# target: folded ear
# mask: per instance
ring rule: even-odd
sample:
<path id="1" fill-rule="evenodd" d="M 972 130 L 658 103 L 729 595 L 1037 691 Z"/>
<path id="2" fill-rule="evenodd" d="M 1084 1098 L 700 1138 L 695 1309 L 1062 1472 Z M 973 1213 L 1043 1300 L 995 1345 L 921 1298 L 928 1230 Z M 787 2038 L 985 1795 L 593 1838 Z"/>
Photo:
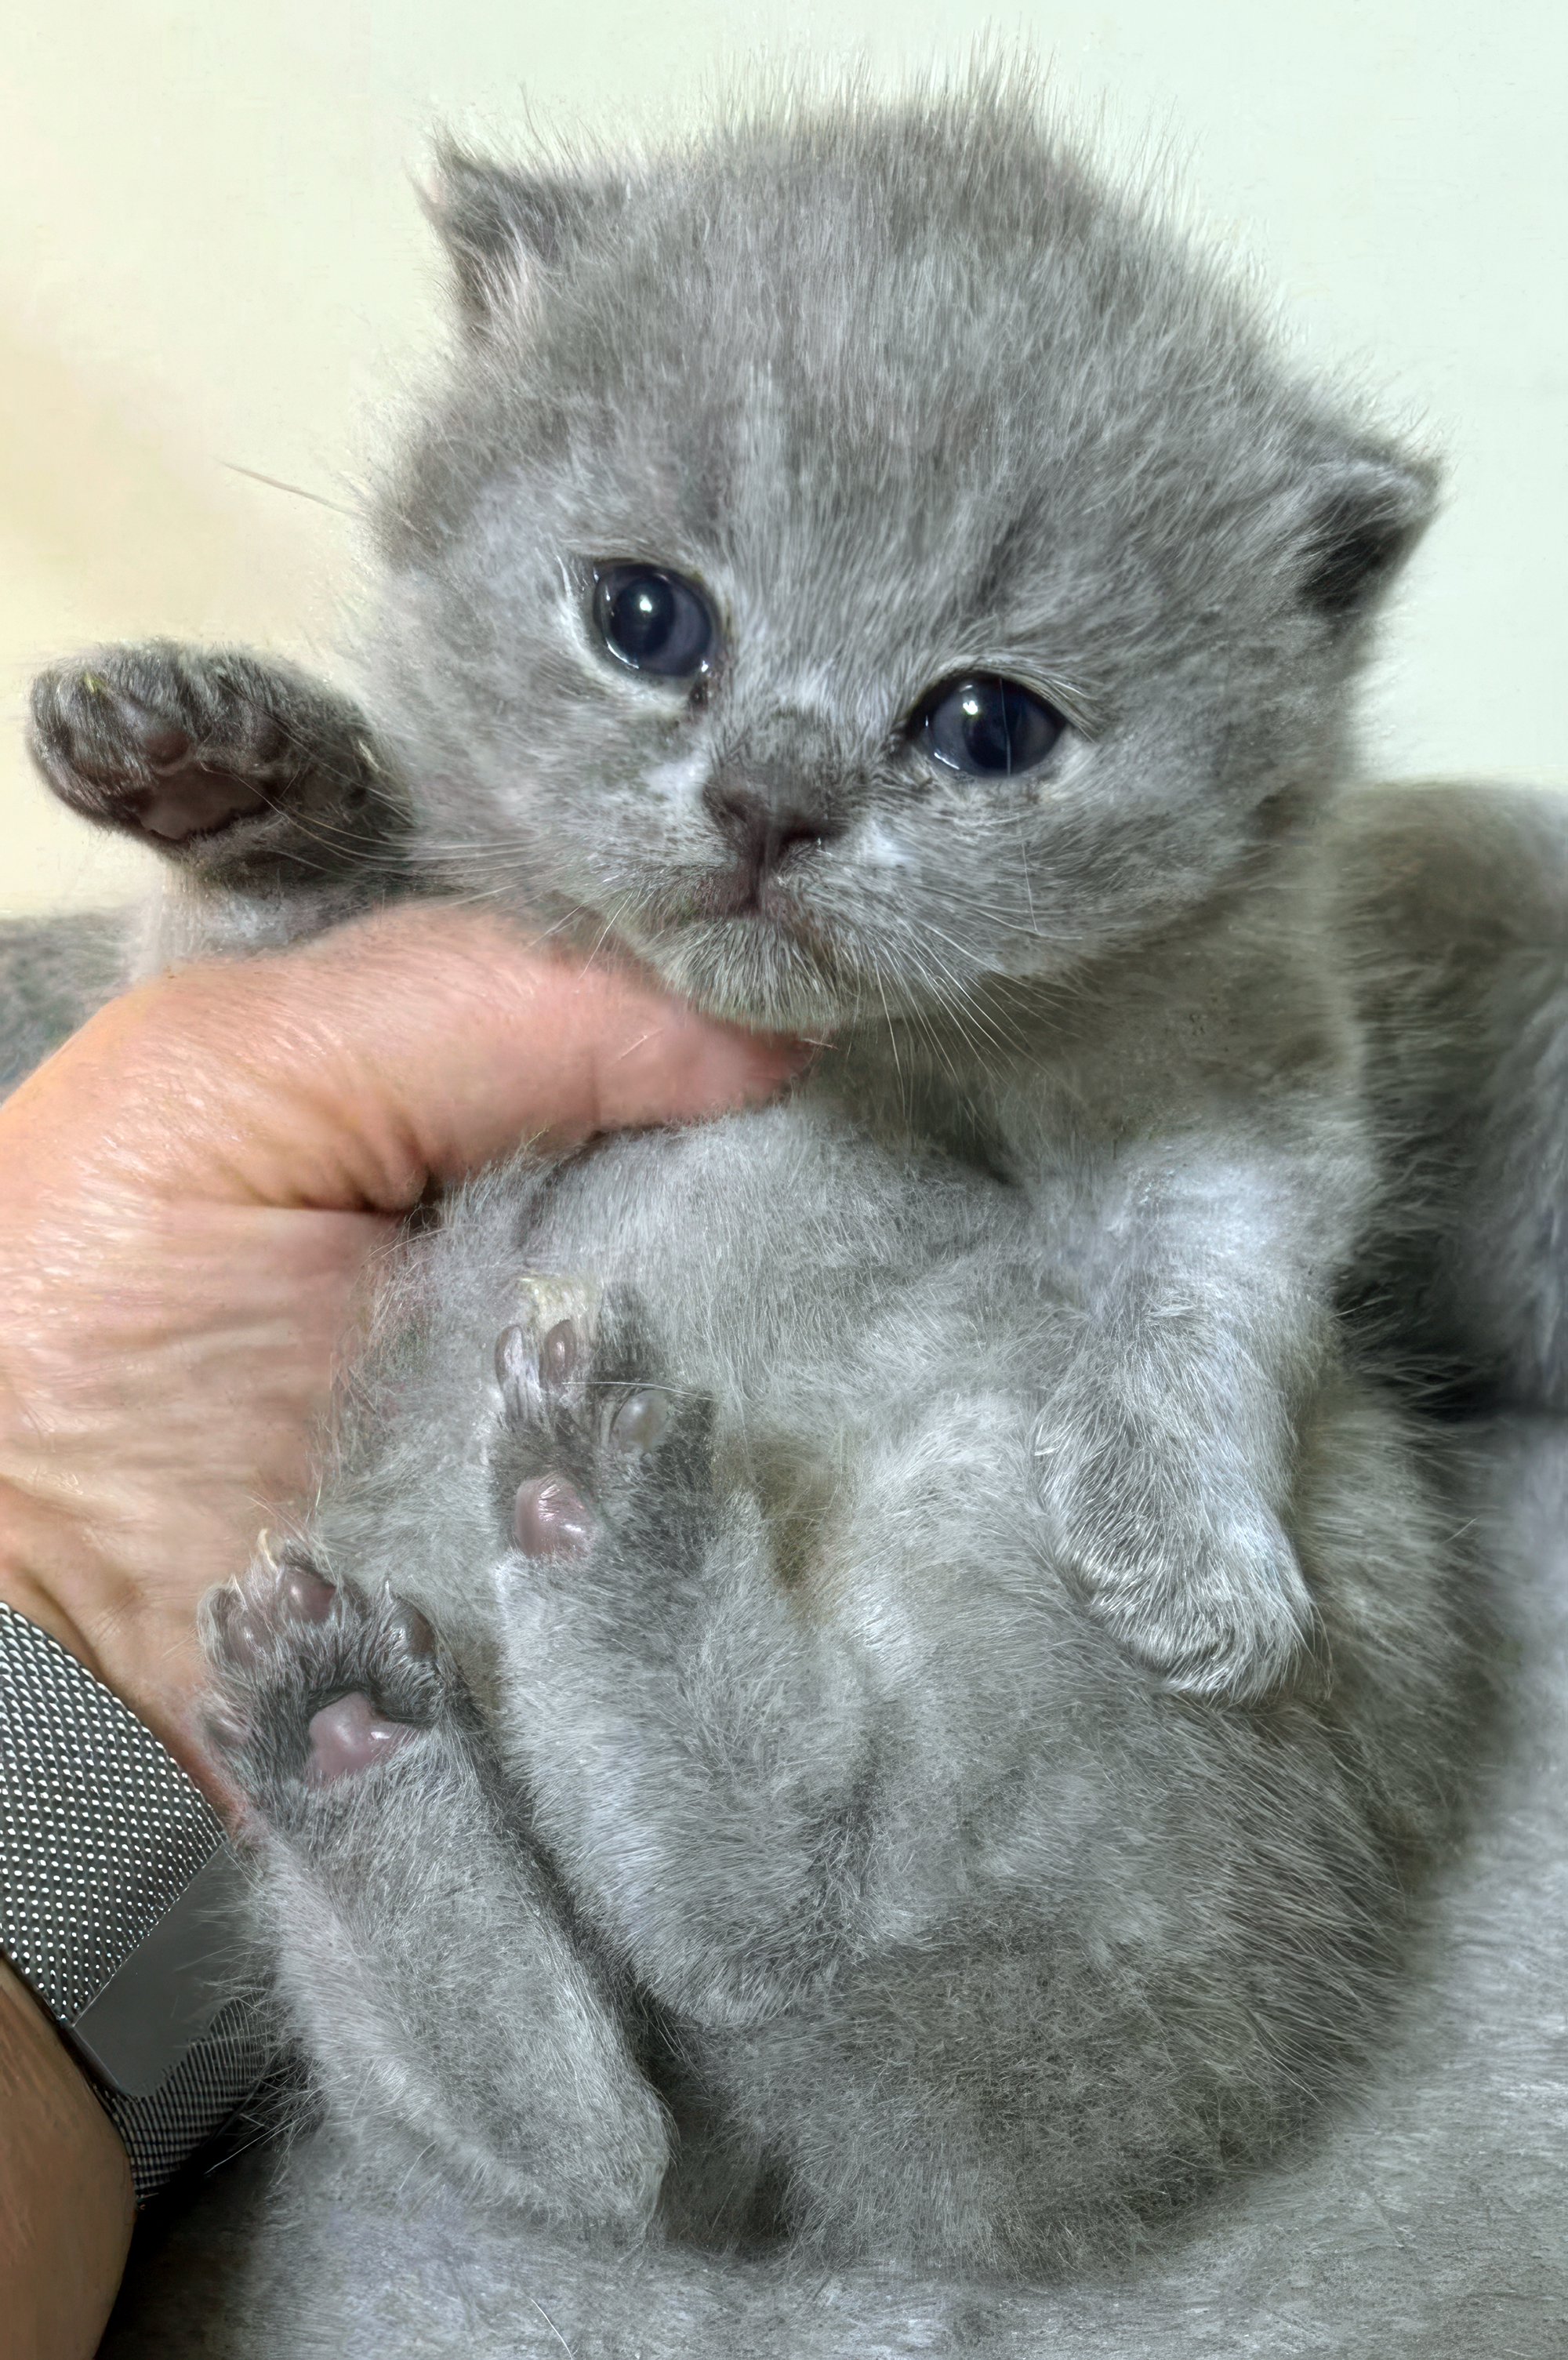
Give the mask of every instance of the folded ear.
<path id="1" fill-rule="evenodd" d="M 420 191 L 422 206 L 442 240 L 453 268 L 459 304 L 467 326 L 481 333 L 502 307 L 513 301 L 537 273 L 556 268 L 586 228 L 592 208 L 589 190 L 571 179 L 528 172 L 478 157 L 445 139 L 438 145 L 431 183 Z"/>
<path id="2" fill-rule="evenodd" d="M 1301 595 L 1306 604 L 1318 611 L 1336 633 L 1348 630 L 1368 615 L 1428 525 L 1435 509 L 1438 476 L 1434 464 L 1367 450 L 1315 467 L 1308 485 L 1305 528 L 1301 537 Z"/>

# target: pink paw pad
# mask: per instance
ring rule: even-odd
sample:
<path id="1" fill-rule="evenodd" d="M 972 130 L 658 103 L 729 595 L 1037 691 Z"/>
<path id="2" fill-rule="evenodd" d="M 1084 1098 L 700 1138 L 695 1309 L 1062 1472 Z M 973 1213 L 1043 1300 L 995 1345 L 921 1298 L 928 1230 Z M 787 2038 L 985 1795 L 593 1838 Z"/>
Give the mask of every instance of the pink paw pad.
<path id="1" fill-rule="evenodd" d="M 610 1447 L 629 1458 L 645 1456 L 656 1449 L 663 1439 L 671 1421 L 670 1396 L 659 1389 L 638 1388 L 627 1395 L 616 1411 L 609 1429 Z"/>
<path id="2" fill-rule="evenodd" d="M 563 1391 L 571 1382 L 578 1365 L 579 1350 L 576 1334 L 571 1320 L 563 1320 L 553 1326 L 544 1337 L 539 1354 L 540 1373 L 547 1389 L 554 1393 Z"/>
<path id="3" fill-rule="evenodd" d="M 573 1485 L 562 1476 L 547 1476 L 525 1481 L 517 1491 L 513 1515 L 513 1535 L 518 1547 L 530 1557 L 548 1558 L 567 1558 L 584 1556 L 592 1546 L 594 1531 L 593 1518 Z"/>
<path id="4" fill-rule="evenodd" d="M 337 1593 L 310 1565 L 287 1557 L 281 1563 L 272 1557 L 264 1538 L 261 1572 L 253 1574 L 243 1586 L 233 1586 L 218 1593 L 213 1602 L 222 1630 L 224 1651 L 232 1665 L 252 1670 L 264 1663 L 287 1625 L 291 1622 L 321 1624 L 331 1615 Z"/>
<path id="5" fill-rule="evenodd" d="M 318 1710 L 309 1723 L 310 1748 L 307 1775 L 316 1784 L 330 1784 L 344 1777 L 358 1775 L 392 1754 L 418 1733 L 414 1726 L 376 1713 L 367 1694 L 355 1690 Z"/>

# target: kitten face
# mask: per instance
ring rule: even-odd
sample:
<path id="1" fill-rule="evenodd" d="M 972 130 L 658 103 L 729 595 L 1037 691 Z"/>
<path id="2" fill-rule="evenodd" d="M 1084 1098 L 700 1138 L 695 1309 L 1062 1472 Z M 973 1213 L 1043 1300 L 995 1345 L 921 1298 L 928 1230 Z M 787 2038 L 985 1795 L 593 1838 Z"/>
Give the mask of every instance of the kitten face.
<path id="1" fill-rule="evenodd" d="M 755 1022 L 803 1028 L 964 1002 L 988 977 L 1058 977 L 1188 909 L 1252 859 L 1343 767 L 1344 703 L 1365 607 L 1431 502 L 1428 477 L 1360 440 L 1281 375 L 1241 304 L 1162 232 L 1099 191 L 1017 93 L 991 88 L 932 109 L 748 127 L 671 168 L 561 191 L 463 161 L 445 225 L 478 297 L 451 392 L 384 504 L 390 579 L 369 661 L 374 704 L 425 800 L 428 857 L 478 890 L 511 894 L 578 940 L 616 939 L 701 1003 Z"/>

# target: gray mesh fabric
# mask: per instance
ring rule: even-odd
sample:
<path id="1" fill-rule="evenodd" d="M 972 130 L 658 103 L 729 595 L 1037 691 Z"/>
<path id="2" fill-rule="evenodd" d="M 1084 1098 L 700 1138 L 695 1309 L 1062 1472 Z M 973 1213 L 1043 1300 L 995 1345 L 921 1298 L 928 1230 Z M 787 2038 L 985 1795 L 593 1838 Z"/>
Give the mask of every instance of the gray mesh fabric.
<path id="1" fill-rule="evenodd" d="M 219 1817 L 179 1764 L 125 1706 L 51 1636 L 0 1601 L 0 1950 L 62 2027 L 72 2027 L 225 1841 Z M 142 2202 L 253 2087 L 262 2061 L 258 2034 L 245 2002 L 236 1999 L 223 2007 L 161 2088 L 140 2099 L 100 2089 L 104 2104 L 125 2138 Z"/>

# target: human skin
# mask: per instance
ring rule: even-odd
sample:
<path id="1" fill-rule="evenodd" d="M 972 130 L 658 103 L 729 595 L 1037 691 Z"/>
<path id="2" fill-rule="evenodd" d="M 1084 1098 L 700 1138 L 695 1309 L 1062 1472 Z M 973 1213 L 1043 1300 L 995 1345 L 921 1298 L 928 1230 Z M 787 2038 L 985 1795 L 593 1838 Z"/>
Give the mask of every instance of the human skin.
<path id="1" fill-rule="evenodd" d="M 0 1159 L 6 1201 L 0 1264 L 0 1596 L 58 1637 L 134 1709 L 223 1803 L 197 1736 L 196 1601 L 245 1562 L 259 1524 L 299 1503 L 309 1479 L 311 1440 L 371 1263 L 420 1197 L 536 1134 L 561 1145 L 611 1129 L 710 1114 L 772 1093 L 799 1064 L 798 1048 L 710 1023 L 631 978 L 560 961 L 473 912 L 430 908 L 391 912 L 282 955 L 190 969 L 146 984 L 103 1010 L 0 1107 Z M 75 2360 L 94 2351 L 123 2267 L 133 2212 L 129 2172 L 120 2142 L 66 2049 L 22 1985 L 0 1964 L 0 2298 L 14 2360 Z"/>

